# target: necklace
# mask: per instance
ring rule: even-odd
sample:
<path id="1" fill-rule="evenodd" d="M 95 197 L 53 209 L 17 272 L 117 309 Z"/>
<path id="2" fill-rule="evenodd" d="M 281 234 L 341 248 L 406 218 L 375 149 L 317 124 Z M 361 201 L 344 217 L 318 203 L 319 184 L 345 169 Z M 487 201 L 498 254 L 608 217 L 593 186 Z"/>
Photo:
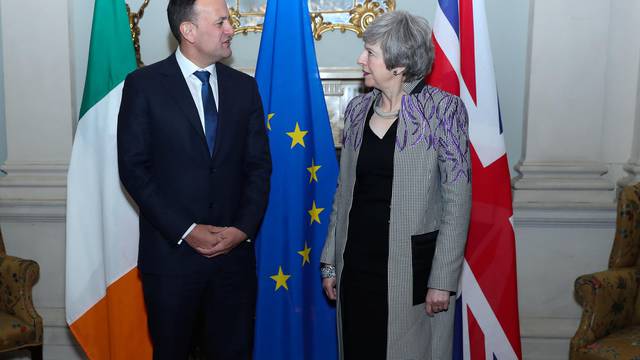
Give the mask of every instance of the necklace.
<path id="1" fill-rule="evenodd" d="M 374 107 L 374 112 L 379 116 L 382 118 L 388 119 L 395 118 L 398 116 L 399 112 L 399 110 L 388 112 L 384 112 L 381 110 L 379 108 L 376 104 Z"/>
<path id="2" fill-rule="evenodd" d="M 379 116 L 382 118 L 389 119 L 393 119 L 398 117 L 399 111 L 400 110 L 398 110 L 387 112 L 382 111 L 379 106 L 377 102 L 375 105 L 374 103 L 374 112 Z"/>

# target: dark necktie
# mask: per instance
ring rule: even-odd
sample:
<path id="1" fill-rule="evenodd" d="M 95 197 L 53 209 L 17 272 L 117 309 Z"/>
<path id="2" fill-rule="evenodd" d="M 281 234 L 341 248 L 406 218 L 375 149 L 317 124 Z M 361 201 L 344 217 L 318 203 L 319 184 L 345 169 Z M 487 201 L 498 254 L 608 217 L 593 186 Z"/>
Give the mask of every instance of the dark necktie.
<path id="1" fill-rule="evenodd" d="M 214 150 L 216 133 L 217 128 L 218 116 L 216 105 L 211 86 L 209 82 L 210 72 L 208 71 L 197 71 L 193 74 L 202 82 L 201 89 L 201 95 L 203 103 L 204 117 L 204 123 L 205 135 L 210 154 L 211 156 Z"/>

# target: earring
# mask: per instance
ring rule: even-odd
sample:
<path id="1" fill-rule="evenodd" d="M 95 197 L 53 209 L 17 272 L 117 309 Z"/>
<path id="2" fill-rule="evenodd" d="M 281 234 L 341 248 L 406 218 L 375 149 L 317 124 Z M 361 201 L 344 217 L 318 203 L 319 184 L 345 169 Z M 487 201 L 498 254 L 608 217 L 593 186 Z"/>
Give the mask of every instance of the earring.
<path id="1" fill-rule="evenodd" d="M 396 70 L 395 70 L 392 72 L 394 76 L 397 76 L 398 75 L 398 71 Z"/>

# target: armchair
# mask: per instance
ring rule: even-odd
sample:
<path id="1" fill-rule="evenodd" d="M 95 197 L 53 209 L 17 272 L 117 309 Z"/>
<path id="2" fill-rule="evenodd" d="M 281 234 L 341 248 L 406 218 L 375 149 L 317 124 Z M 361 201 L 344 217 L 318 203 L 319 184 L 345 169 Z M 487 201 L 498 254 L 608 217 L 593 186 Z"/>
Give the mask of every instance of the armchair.
<path id="1" fill-rule="evenodd" d="M 42 360 L 43 332 L 43 320 L 34 308 L 32 300 L 32 288 L 39 277 L 39 266 L 35 261 L 22 259 L 6 255 L 3 239 L 0 230 L 0 352 L 4 352 L 22 349 L 26 349 L 30 351 L 32 359 Z"/>
<path id="2" fill-rule="evenodd" d="M 640 287 L 640 208 L 640 184 L 624 187 L 620 195 L 617 210 L 616 232 L 609 260 L 608 270 L 578 277 L 575 282 L 575 297 L 583 309 L 580 325 L 570 343 L 570 360 L 601 360 L 606 359 L 629 360 L 640 360 L 640 297 L 638 296 Z"/>

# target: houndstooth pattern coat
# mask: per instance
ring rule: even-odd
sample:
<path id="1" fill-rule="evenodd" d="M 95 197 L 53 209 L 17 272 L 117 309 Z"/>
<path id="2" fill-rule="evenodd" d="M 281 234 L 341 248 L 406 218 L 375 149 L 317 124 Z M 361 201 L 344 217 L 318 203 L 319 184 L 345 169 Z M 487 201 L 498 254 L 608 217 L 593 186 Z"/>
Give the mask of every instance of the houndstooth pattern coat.
<path id="1" fill-rule="evenodd" d="M 453 297 L 448 311 L 439 313 L 432 318 L 426 315 L 424 302 L 427 287 L 455 292 L 462 266 L 471 206 L 471 171 L 467 113 L 463 103 L 458 97 L 419 82 L 402 100 L 397 127 L 390 219 L 388 274 L 388 310 L 387 359 L 394 360 L 422 359 L 451 360 L 454 310 Z M 349 213 L 351 207 L 356 176 L 356 166 L 368 111 L 381 94 L 375 89 L 369 93 L 357 96 L 348 105 L 345 112 L 344 144 L 341 153 L 339 183 L 334 199 L 328 234 L 321 257 L 321 262 L 336 265 L 338 296 L 340 300 L 340 283 L 343 266 L 343 254 L 347 240 Z M 340 304 L 338 299 L 338 334 L 340 340 Z"/>

